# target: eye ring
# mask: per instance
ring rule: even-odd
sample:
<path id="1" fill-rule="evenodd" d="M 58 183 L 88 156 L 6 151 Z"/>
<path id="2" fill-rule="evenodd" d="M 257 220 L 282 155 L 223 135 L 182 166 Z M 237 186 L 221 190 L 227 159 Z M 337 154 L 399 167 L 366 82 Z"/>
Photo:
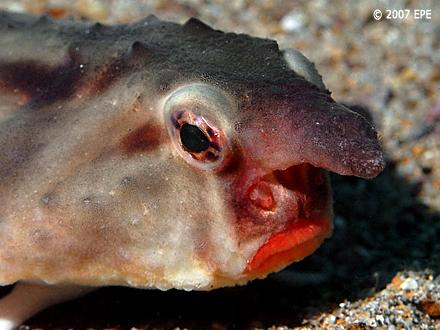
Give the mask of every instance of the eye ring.
<path id="1" fill-rule="evenodd" d="M 164 104 L 164 113 L 165 125 L 175 149 L 188 164 L 204 171 L 217 171 L 223 168 L 227 163 L 231 157 L 231 151 L 230 142 L 227 136 L 231 133 L 230 128 L 226 119 L 226 114 L 235 110 L 235 106 L 223 91 L 215 87 L 205 84 L 197 83 L 184 86 L 179 88 L 166 98 Z"/>
<path id="2" fill-rule="evenodd" d="M 201 115 L 198 115 L 191 111 L 183 111 L 171 112 L 170 121 L 170 125 L 172 132 L 172 139 L 177 145 L 180 152 L 185 159 L 203 169 L 212 169 L 218 166 L 224 159 L 228 149 L 224 133 L 217 128 Z"/>

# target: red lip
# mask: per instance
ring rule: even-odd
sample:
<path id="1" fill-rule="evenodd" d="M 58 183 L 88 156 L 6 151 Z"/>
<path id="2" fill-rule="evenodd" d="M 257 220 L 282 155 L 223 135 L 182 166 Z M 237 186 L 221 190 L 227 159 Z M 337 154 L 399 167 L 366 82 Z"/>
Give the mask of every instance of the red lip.
<path id="1" fill-rule="evenodd" d="M 266 273 L 279 270 L 293 262 L 298 261 L 309 255 L 318 248 L 326 237 L 330 236 L 332 229 L 331 220 L 325 217 L 318 219 L 306 219 L 297 221 L 284 230 L 273 235 L 263 244 L 248 263 L 244 273 L 251 274 L 255 276 L 266 274 Z"/>
<path id="2" fill-rule="evenodd" d="M 296 261 L 300 260 L 313 253 L 332 232 L 332 220 L 331 193 L 328 177 L 325 171 L 305 163 L 291 166 L 285 169 L 276 169 L 264 174 L 247 171 L 246 181 L 236 183 L 239 198 L 237 203 L 233 204 L 237 211 L 237 217 L 238 233 L 245 238 L 257 239 L 264 236 L 266 241 L 252 252 L 242 273 L 243 276 L 250 279 L 260 277 L 279 270 Z"/>

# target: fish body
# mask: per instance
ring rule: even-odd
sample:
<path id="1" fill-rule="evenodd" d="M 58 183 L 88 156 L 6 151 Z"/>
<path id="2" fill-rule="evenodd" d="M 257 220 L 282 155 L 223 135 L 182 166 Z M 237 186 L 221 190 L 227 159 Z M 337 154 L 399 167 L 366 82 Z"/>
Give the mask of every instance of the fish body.
<path id="1" fill-rule="evenodd" d="M 88 286 L 124 285 L 144 288 L 204 290 L 245 283 L 250 280 L 263 277 L 309 255 L 332 233 L 331 195 L 326 171 L 368 178 L 374 177 L 383 169 L 384 163 L 376 132 L 368 120 L 333 100 L 313 65 L 297 51 L 279 49 L 275 41 L 215 30 L 194 18 L 182 25 L 162 21 L 152 16 L 130 25 L 108 26 L 70 20 L 60 21 L 17 14 L 0 13 L 0 284 L 23 283 Z"/>

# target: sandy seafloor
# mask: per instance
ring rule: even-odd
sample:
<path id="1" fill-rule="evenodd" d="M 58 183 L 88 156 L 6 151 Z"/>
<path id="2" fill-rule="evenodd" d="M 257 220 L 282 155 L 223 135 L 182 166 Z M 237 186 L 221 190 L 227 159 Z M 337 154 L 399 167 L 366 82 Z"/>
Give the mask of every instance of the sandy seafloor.
<path id="1" fill-rule="evenodd" d="M 0 0 L 0 8 L 37 14 L 48 12 L 59 16 L 68 15 L 109 23 L 127 23 L 152 13 L 163 19 L 182 22 L 193 15 L 218 29 L 276 39 L 281 48 L 293 47 L 300 50 L 315 63 L 335 100 L 368 108 L 376 122 L 387 157 L 388 165 L 384 173 L 371 181 L 332 175 L 336 214 L 334 235 L 314 255 L 278 274 L 244 287 L 218 290 L 206 293 L 107 288 L 73 302 L 51 308 L 27 322 L 29 328 L 120 329 L 180 328 L 247 329 L 251 328 L 342 329 L 440 329 L 440 19 L 440 1 L 267 1 L 229 1 L 225 0 L 209 1 L 148 1 L 28 0 L 18 1 Z M 411 15 L 407 19 L 375 20 L 371 14 L 377 8 L 386 13 L 386 9 L 410 9 Z M 432 19 L 414 19 L 414 9 L 431 9 Z"/>

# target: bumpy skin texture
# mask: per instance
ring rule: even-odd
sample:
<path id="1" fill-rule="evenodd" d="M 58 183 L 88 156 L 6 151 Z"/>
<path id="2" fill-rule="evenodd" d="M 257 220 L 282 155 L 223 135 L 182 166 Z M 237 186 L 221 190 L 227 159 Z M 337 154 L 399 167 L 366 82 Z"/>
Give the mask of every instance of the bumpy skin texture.
<path id="1" fill-rule="evenodd" d="M 275 41 L 217 31 L 192 18 L 183 26 L 150 17 L 131 25 L 111 26 L 2 13 L 0 17 L 0 250 L 0 284 L 9 284 L 18 281 L 43 281 L 49 283 L 70 283 L 95 286 L 119 284 L 141 287 L 205 289 L 240 283 L 278 269 L 311 253 L 331 232 L 331 210 L 327 176 L 320 168 L 342 174 L 371 178 L 383 169 L 383 158 L 374 129 L 366 119 L 332 100 L 328 91 L 316 86 L 289 69 Z M 183 149 L 178 134 L 174 136 L 172 116 L 180 111 L 198 114 L 218 130 L 219 165 L 206 169 L 204 160 L 197 160 Z"/>

